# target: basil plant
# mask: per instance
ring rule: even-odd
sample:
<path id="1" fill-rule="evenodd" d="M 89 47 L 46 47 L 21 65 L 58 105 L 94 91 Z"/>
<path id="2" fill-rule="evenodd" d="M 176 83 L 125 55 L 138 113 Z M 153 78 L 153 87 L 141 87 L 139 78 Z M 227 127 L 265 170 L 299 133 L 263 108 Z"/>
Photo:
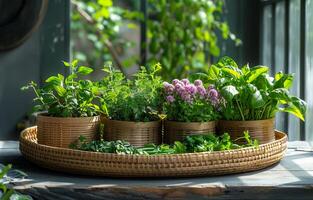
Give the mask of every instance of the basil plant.
<path id="1" fill-rule="evenodd" d="M 89 80 L 85 79 L 81 79 L 80 77 L 88 75 L 93 71 L 93 69 L 85 66 L 78 66 L 78 61 L 76 60 L 70 63 L 64 61 L 63 63 L 65 67 L 69 68 L 70 74 L 65 77 L 61 74 L 54 76 L 49 77 L 40 88 L 36 83 L 32 81 L 28 84 L 20 89 L 25 90 L 32 89 L 35 95 L 34 101 L 37 103 L 34 107 L 34 111 L 46 111 L 49 116 L 56 117 L 89 117 L 98 115 L 103 112 L 95 102 L 98 97 L 98 88 L 95 83 Z"/>
<path id="2" fill-rule="evenodd" d="M 269 68 L 265 66 L 259 66 L 251 67 L 247 64 L 241 67 L 239 67 L 235 61 L 228 57 L 224 57 L 215 64 L 209 67 L 207 74 L 201 74 L 202 78 L 204 76 L 208 81 L 214 83 L 222 96 L 223 102 L 219 109 L 223 118 L 227 120 L 259 120 L 273 118 L 278 111 L 290 113 L 304 121 L 306 109 L 306 103 L 301 99 L 290 94 L 289 90 L 293 82 L 293 74 L 285 74 L 281 72 L 276 73 L 274 77 L 269 76 Z"/>

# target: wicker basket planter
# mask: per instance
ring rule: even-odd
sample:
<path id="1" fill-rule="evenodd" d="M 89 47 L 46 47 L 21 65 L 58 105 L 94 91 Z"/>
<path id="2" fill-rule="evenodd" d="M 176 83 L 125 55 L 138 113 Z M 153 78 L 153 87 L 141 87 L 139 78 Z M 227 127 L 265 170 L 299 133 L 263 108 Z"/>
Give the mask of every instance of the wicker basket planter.
<path id="1" fill-rule="evenodd" d="M 218 127 L 218 131 L 221 133 L 228 132 L 233 140 L 234 139 L 235 139 L 243 136 L 243 132 L 247 130 L 249 131 L 249 135 L 254 139 L 258 140 L 260 144 L 263 144 L 271 142 L 275 140 L 275 130 L 274 132 L 275 124 L 275 118 L 271 118 L 271 119 L 262 120 L 246 121 L 229 121 L 223 120 L 219 121 Z"/>
<path id="2" fill-rule="evenodd" d="M 149 156 L 147 155 L 125 155 L 105 153 L 83 151 L 64 148 L 60 148 L 43 145 L 37 143 L 37 127 L 31 127 L 22 132 L 20 138 L 20 150 L 24 157 L 30 161 L 40 166 L 53 170 L 79 174 L 116 177 L 185 177 L 200 176 L 229 174 L 259 170 L 272 165 L 278 162 L 282 159 L 287 147 L 287 139 L 286 134 L 276 131 L 276 140 L 270 143 L 260 145 L 257 147 L 251 147 L 227 151 L 195 153 L 160 155 Z"/>
<path id="3" fill-rule="evenodd" d="M 211 133 L 215 133 L 216 131 L 216 123 L 215 121 L 205 122 L 182 122 L 168 121 L 164 121 L 164 142 L 170 144 L 171 144 L 176 141 L 182 141 L 186 136 L 190 135 L 194 135 Z"/>
<path id="4" fill-rule="evenodd" d="M 122 140 L 126 141 L 133 145 L 133 146 L 140 147 L 150 143 L 159 144 L 160 142 L 161 129 L 162 127 L 161 121 L 143 122 L 135 122 L 127 121 L 111 120 L 106 118 L 102 118 L 101 120 L 104 125 L 104 139 L 109 141 Z"/>
<path id="5" fill-rule="evenodd" d="M 38 139 L 38 143 L 41 144 L 56 147 L 68 148 L 71 143 L 78 139 L 80 135 L 84 136 L 87 140 L 91 140 L 95 139 L 99 128 L 100 122 L 100 116 L 90 117 L 73 118 L 51 117 L 43 115 L 38 115 L 37 119 L 38 133 L 37 137 Z"/>

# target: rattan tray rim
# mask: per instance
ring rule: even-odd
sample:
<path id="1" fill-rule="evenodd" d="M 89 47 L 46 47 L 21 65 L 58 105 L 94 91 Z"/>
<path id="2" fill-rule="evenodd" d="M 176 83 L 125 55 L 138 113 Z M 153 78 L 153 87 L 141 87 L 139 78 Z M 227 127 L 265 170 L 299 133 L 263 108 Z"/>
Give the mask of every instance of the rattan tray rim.
<path id="1" fill-rule="evenodd" d="M 280 131 L 276 130 L 275 131 L 275 135 L 278 134 L 283 134 L 284 136 L 279 139 L 275 139 L 277 140 L 264 144 L 261 144 L 257 147 L 246 147 L 238 149 L 226 150 L 222 151 L 204 152 L 191 153 L 171 154 L 152 155 L 148 155 L 128 154 L 124 154 L 108 153 L 96 152 L 79 150 L 75 149 L 56 147 L 39 144 L 28 140 L 24 138 L 23 139 L 23 134 L 27 131 L 34 128 L 37 128 L 37 126 L 33 126 L 23 130 L 20 137 L 20 141 L 23 140 L 27 140 L 25 141 L 31 142 L 39 146 L 46 148 L 54 149 L 58 150 L 79 152 L 84 153 L 88 152 L 88 153 L 104 155 L 113 155 L 123 157 L 127 156 L 128 157 L 142 157 L 140 158 L 149 157 L 157 157 L 180 156 L 184 156 L 188 155 L 190 156 L 195 155 L 208 154 L 215 155 L 213 154 L 230 153 L 239 151 L 243 151 L 254 150 L 257 148 L 261 148 L 281 141 L 286 140 L 287 136 L 286 134 Z"/>
<path id="2" fill-rule="evenodd" d="M 59 171 L 77 174 L 104 176 L 111 177 L 189 177 L 214 175 L 221 175 L 239 173 L 253 171 L 268 167 L 280 161 L 283 157 L 287 149 L 287 139 L 286 134 L 276 131 L 276 141 L 267 144 L 263 144 L 257 147 L 251 147 L 225 151 L 177 154 L 157 155 L 152 156 L 146 155 L 125 155 L 110 153 L 93 152 L 54 147 L 37 144 L 37 131 L 36 127 L 31 127 L 23 131 L 20 138 L 20 151 L 28 160 L 42 167 L 54 170 Z"/>

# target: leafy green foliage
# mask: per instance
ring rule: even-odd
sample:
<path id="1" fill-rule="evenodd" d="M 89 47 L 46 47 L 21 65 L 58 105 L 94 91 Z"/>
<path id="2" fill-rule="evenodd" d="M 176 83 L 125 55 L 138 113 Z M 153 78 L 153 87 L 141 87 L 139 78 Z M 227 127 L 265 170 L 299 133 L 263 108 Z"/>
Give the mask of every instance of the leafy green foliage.
<path id="1" fill-rule="evenodd" d="M 222 95 L 224 99 L 224 104 L 221 108 L 221 113 L 224 119 L 231 120 L 258 120 L 272 118 L 274 117 L 277 111 L 287 112 L 292 114 L 304 121 L 306 109 L 306 104 L 304 101 L 297 97 L 290 95 L 288 89 L 292 86 L 293 74 L 285 74 L 279 71 L 275 76 L 275 78 L 269 76 L 268 71 L 270 70 L 265 66 L 257 66 L 250 68 L 248 64 L 240 68 L 238 66 L 235 61 L 228 57 L 224 57 L 217 63 L 211 66 L 205 79 L 207 81 L 215 84 Z"/>
<path id="2" fill-rule="evenodd" d="M 160 64 L 155 64 L 149 69 L 142 67 L 140 71 L 135 74 L 133 80 L 127 80 L 124 76 L 119 70 L 113 69 L 111 65 L 106 66 L 104 70 L 107 74 L 101 82 L 100 80 L 99 86 L 101 89 L 102 97 L 101 104 L 107 108 L 108 112 L 108 116 L 110 119 L 128 121 L 153 121 L 159 119 L 158 114 L 161 108 L 161 96 L 162 82 L 160 77 L 155 74 L 162 69 L 161 68 Z"/>
<path id="3" fill-rule="evenodd" d="M 239 145 L 235 143 L 237 141 L 232 141 L 228 133 L 225 133 L 221 136 L 217 136 L 213 134 L 194 135 L 188 136 L 186 138 L 183 142 L 175 141 L 173 145 L 164 144 L 158 145 L 152 144 L 148 144 L 143 147 L 137 148 L 134 147 L 127 142 L 121 141 L 112 141 L 108 142 L 103 140 L 87 142 L 85 138 L 81 136 L 70 148 L 86 151 L 90 151 L 108 153 L 126 154 L 149 155 L 174 154 L 187 153 L 200 152 L 204 152 L 221 151 L 253 146 L 258 147 L 258 141 L 250 138 L 248 131 L 245 131 L 243 137 L 238 139 L 244 139 L 245 143 L 244 145 Z"/>
<path id="4" fill-rule="evenodd" d="M 186 153 L 186 146 L 182 143 L 178 141 L 175 141 L 175 142 L 172 146 L 167 144 L 156 145 L 154 144 L 146 144 L 144 147 L 138 148 L 139 150 L 144 152 L 147 155 L 154 155 L 169 154 L 173 154 Z"/>
<path id="5" fill-rule="evenodd" d="M 89 80 L 85 80 L 79 79 L 78 80 L 79 76 L 84 76 L 89 74 L 93 71 L 91 68 L 84 66 L 78 66 L 78 61 L 74 60 L 72 63 L 64 62 L 64 66 L 69 68 L 70 72 L 70 75 L 66 77 L 60 74 L 48 78 L 40 89 L 36 83 L 32 82 L 22 88 L 22 90 L 32 89 L 36 96 L 34 100 L 38 104 L 34 107 L 34 111 L 47 111 L 49 116 L 60 117 L 81 117 L 94 116 L 99 114 L 101 110 L 94 102 L 97 97 L 98 93 L 98 89 L 94 83 Z"/>
<path id="6" fill-rule="evenodd" d="M 221 151 L 235 149 L 246 147 L 254 146 L 258 147 L 258 141 L 256 140 L 252 140 L 249 135 L 248 131 L 244 131 L 244 136 L 239 139 L 244 139 L 243 145 L 236 144 L 237 139 L 233 141 L 231 139 L 228 133 L 224 133 L 223 135 L 219 136 L 217 136 L 213 134 L 197 135 L 191 136 L 186 137 L 184 143 L 188 152 L 196 152 L 217 151 Z"/>
<path id="7" fill-rule="evenodd" d="M 208 62 L 206 58 L 205 51 L 211 56 L 217 57 L 220 53 L 220 49 L 218 45 L 218 33 L 220 33 L 221 39 L 225 40 L 230 39 L 239 44 L 241 43 L 234 34 L 230 32 L 228 24 L 220 19 L 223 12 L 223 0 L 208 0 L 204 1 L 184 0 L 179 1 L 167 0 L 149 0 L 149 6 L 148 13 L 152 16 L 148 21 L 148 36 L 150 41 L 148 45 L 150 57 L 149 59 L 150 63 L 155 63 L 157 60 L 160 61 L 163 67 L 162 76 L 167 80 L 174 78 L 180 78 L 187 77 L 188 73 L 193 73 L 199 71 L 205 71 Z"/>
<path id="8" fill-rule="evenodd" d="M 201 99 L 196 99 L 192 104 L 185 102 L 181 101 L 180 103 L 171 104 L 165 103 L 165 111 L 167 115 L 167 119 L 171 121 L 188 122 L 204 122 L 213 121 L 217 120 L 219 116 L 214 107 L 210 104 L 206 102 Z"/>
<path id="9" fill-rule="evenodd" d="M 167 116 L 167 120 L 173 121 L 186 122 L 202 122 L 213 121 L 217 120 L 219 117 L 216 107 L 217 109 L 219 102 L 219 94 L 211 84 L 208 88 L 205 88 L 201 80 L 197 79 L 194 83 L 190 83 L 188 79 L 178 80 L 179 79 L 174 79 L 171 84 L 167 82 L 163 82 L 164 92 L 164 98 L 166 101 L 163 105 L 164 111 Z"/>
<path id="10" fill-rule="evenodd" d="M 131 145 L 127 142 L 121 141 L 120 140 L 114 141 L 106 141 L 102 140 L 87 142 L 86 138 L 84 136 L 80 136 L 78 140 L 75 143 L 71 144 L 70 148 L 77 149 L 85 151 L 90 151 L 106 153 L 128 154 L 144 154 L 144 152 L 137 149 Z"/>
<path id="11" fill-rule="evenodd" d="M 0 165 L 0 199 L 3 200 L 32 200 L 32 198 L 31 197 L 27 195 L 23 195 L 14 191 L 14 190 L 7 187 L 7 183 L 8 185 L 11 181 L 9 177 L 8 176 L 7 177 L 8 173 L 16 175 L 13 177 L 22 178 L 28 175 L 25 174 L 25 173 L 18 170 L 11 170 L 12 166 L 11 164 L 5 166 L 1 164 Z"/>
<path id="12" fill-rule="evenodd" d="M 108 42 L 114 44 L 118 53 L 125 52 L 128 48 L 133 46 L 133 43 L 121 37 L 121 29 L 126 26 L 130 28 L 137 28 L 137 25 L 132 21 L 139 19 L 141 15 L 140 13 L 132 11 L 116 4 L 113 0 L 71 0 L 73 7 L 71 15 L 71 44 L 73 51 L 73 55 L 85 63 L 94 66 L 98 66 L 105 61 L 113 59 L 107 44 Z M 128 58 L 123 62 L 123 66 L 126 67 L 130 66 L 138 61 L 138 57 L 133 56 Z M 79 13 L 78 9 L 88 14 L 87 20 Z M 100 30 L 101 34 L 98 34 Z"/>

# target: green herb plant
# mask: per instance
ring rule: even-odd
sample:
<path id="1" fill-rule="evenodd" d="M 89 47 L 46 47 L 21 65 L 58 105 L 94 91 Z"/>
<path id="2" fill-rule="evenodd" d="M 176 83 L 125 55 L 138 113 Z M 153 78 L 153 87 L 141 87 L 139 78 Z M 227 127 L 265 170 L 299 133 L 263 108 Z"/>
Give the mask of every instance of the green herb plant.
<path id="1" fill-rule="evenodd" d="M 106 153 L 128 154 L 145 154 L 144 152 L 139 149 L 137 149 L 131 145 L 127 142 L 119 140 L 115 141 L 108 141 L 100 140 L 88 142 L 84 136 L 80 136 L 79 139 L 70 145 L 70 148 L 75 149 L 77 149 L 85 151 L 90 151 Z"/>
<path id="2" fill-rule="evenodd" d="M 31 196 L 18 193 L 12 189 L 7 187 L 7 185 L 11 183 L 10 177 L 7 176 L 8 173 L 14 174 L 14 178 L 22 178 L 28 176 L 23 172 L 22 172 L 19 170 L 11 170 L 12 166 L 11 164 L 5 166 L 1 164 L 0 165 L 0 199 L 3 200 L 32 200 Z"/>
<path id="3" fill-rule="evenodd" d="M 140 121 L 144 122 L 158 120 L 159 118 L 158 114 L 161 108 L 161 98 L 162 82 L 160 77 L 155 74 L 162 69 L 161 68 L 160 64 L 155 64 L 149 69 L 142 67 L 140 71 L 135 74 L 133 80 L 127 80 L 123 74 L 118 70 L 114 69 L 110 64 L 103 69 L 107 74 L 102 81 L 100 81 L 99 85 L 102 95 L 101 105 L 107 108 L 109 118 L 114 120 L 131 121 Z"/>
<path id="4" fill-rule="evenodd" d="M 236 143 L 239 141 L 245 141 L 246 144 L 242 145 L 245 147 L 254 146 L 258 146 L 259 144 L 258 140 L 255 140 L 251 139 L 250 134 L 249 136 L 249 131 L 245 131 L 243 132 L 244 136 L 242 137 L 237 138 L 233 141 Z"/>
<path id="5" fill-rule="evenodd" d="M 112 141 L 108 142 L 103 140 L 87 142 L 86 138 L 81 136 L 70 148 L 86 151 L 100 152 L 107 153 L 127 154 L 146 155 L 176 154 L 185 153 L 204 152 L 221 151 L 241 148 L 246 147 L 258 147 L 258 141 L 250 138 L 248 131 L 245 131 L 243 137 L 233 141 L 231 139 L 228 133 L 225 133 L 221 136 L 217 136 L 213 134 L 193 135 L 187 136 L 183 142 L 175 141 L 173 145 L 163 144 L 159 145 L 153 144 L 147 144 L 143 147 L 138 148 L 134 147 L 127 142 L 121 141 Z M 242 145 L 236 144 L 236 141 L 243 138 L 244 144 Z"/>
<path id="6" fill-rule="evenodd" d="M 139 150 L 144 152 L 147 155 L 155 155 L 168 154 L 172 154 L 185 153 L 187 152 L 186 147 L 184 144 L 179 141 L 175 141 L 173 145 L 163 144 L 159 145 L 151 144 L 146 144 L 144 147 L 138 148 Z"/>
<path id="7" fill-rule="evenodd" d="M 117 1 L 109 0 L 71 0 L 72 9 L 71 16 L 71 44 L 73 51 L 74 57 L 78 58 L 85 63 L 92 66 L 97 66 L 107 60 L 113 60 L 117 67 L 124 73 L 125 68 L 129 67 L 138 62 L 139 59 L 137 55 L 129 56 L 122 60 L 120 55 L 126 56 L 125 52 L 130 50 L 129 48 L 134 46 L 134 43 L 122 37 L 122 32 L 126 27 L 129 29 L 138 29 L 139 27 L 136 22 L 140 17 L 142 13 L 131 11 L 135 9 L 124 9 Z M 136 2 L 127 1 L 123 1 L 122 5 L 126 4 L 126 7 L 136 7 Z"/>
<path id="8" fill-rule="evenodd" d="M 92 82 L 88 80 L 79 79 L 79 76 L 84 76 L 89 74 L 94 70 L 90 68 L 85 66 L 78 66 L 78 62 L 79 61 L 75 60 L 71 63 L 63 62 L 65 66 L 69 68 L 70 74 L 66 77 L 60 74 L 52 76 L 47 79 L 42 87 L 39 87 L 36 83 L 32 81 L 27 85 L 21 88 L 23 90 L 32 89 L 36 96 L 33 100 L 38 104 L 34 107 L 34 111 L 47 111 L 48 116 L 59 117 L 86 117 L 98 115 L 100 112 L 104 112 L 94 103 L 98 96 L 98 89 L 96 85 Z"/>
<path id="9" fill-rule="evenodd" d="M 240 68 L 235 61 L 228 57 L 224 57 L 208 69 L 208 74 L 197 74 L 207 81 L 215 84 L 224 99 L 224 101 L 219 108 L 223 118 L 227 120 L 259 120 L 273 118 L 278 111 L 291 113 L 292 114 L 304 121 L 306 109 L 306 103 L 298 97 L 289 94 L 289 89 L 292 85 L 293 79 L 293 74 L 285 74 L 281 72 L 276 73 L 274 77 L 269 76 L 269 68 L 265 66 L 259 66 L 251 67 L 247 64 Z"/>
<path id="10" fill-rule="evenodd" d="M 149 50 L 149 57 L 148 61 L 154 63 L 159 60 L 163 67 L 162 76 L 165 80 L 169 80 L 173 78 L 183 78 L 195 72 L 204 71 L 210 62 L 210 56 L 216 57 L 220 55 L 219 39 L 225 40 L 230 39 L 238 45 L 242 42 L 231 32 L 227 22 L 222 20 L 223 9 L 223 0 L 182 0 L 178 1 L 170 0 L 148 0 L 148 12 L 150 17 L 147 21 L 149 42 L 147 46 Z"/>
<path id="11" fill-rule="evenodd" d="M 183 80 L 174 79 L 171 84 L 167 82 L 163 82 L 163 93 L 165 101 L 163 105 L 165 114 L 167 115 L 167 120 L 173 121 L 184 122 L 203 122 L 214 121 L 218 119 L 218 113 L 216 109 L 218 106 L 219 99 L 219 95 L 216 89 L 211 85 L 209 87 L 205 88 L 201 80 L 197 80 L 196 79 L 194 83 L 190 83 L 188 79 L 181 79 Z"/>

